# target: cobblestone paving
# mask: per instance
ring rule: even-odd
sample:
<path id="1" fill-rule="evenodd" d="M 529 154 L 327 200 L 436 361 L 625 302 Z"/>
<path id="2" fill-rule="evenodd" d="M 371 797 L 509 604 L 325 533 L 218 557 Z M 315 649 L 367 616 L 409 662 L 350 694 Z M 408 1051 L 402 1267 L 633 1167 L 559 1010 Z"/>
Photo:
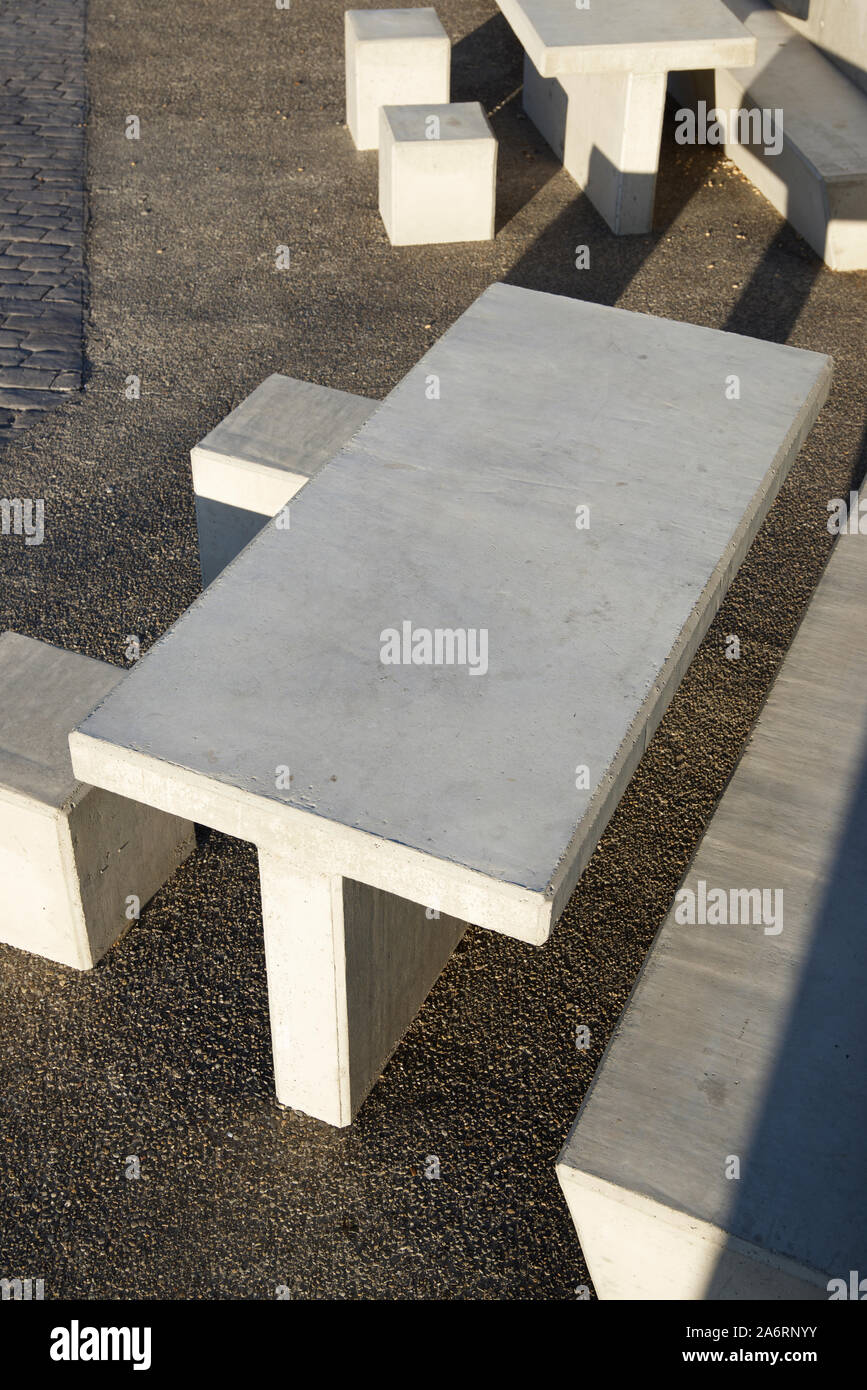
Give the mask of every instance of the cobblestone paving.
<path id="1" fill-rule="evenodd" d="M 84 175 L 86 99 L 85 76 L 85 0 L 19 0 L 0 8 L 0 443 L 36 413 L 60 403 L 66 393 L 81 388 L 83 367 L 83 309 L 86 291 L 83 248 L 85 210 Z"/>

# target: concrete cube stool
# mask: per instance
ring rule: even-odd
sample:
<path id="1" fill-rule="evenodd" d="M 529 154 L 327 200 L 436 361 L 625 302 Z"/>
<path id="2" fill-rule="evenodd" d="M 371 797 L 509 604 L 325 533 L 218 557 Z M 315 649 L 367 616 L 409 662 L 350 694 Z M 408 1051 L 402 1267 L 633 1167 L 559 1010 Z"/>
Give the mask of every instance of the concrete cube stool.
<path id="1" fill-rule="evenodd" d="M 195 847 L 193 823 L 80 782 L 74 775 L 68 744 L 69 733 L 117 684 L 124 672 L 112 666 L 8 631 L 0 635 L 0 941 L 80 970 L 90 969 L 128 927 L 138 908 L 151 898 Z"/>
<path id="2" fill-rule="evenodd" d="M 438 105 L 384 106 L 380 112 L 379 209 L 392 244 L 405 245 L 490 240 L 494 235 L 497 141 L 479 102 Z"/>
<path id="3" fill-rule="evenodd" d="M 345 16 L 346 95 L 347 124 L 357 149 L 375 149 L 379 139 L 379 109 L 382 105 L 418 102 L 448 103 L 450 94 L 450 43 L 434 9 L 428 8 L 377 10 L 348 10 Z"/>
<path id="4" fill-rule="evenodd" d="M 201 571 L 205 588 L 323 464 L 336 454 L 366 421 L 377 402 L 340 391 L 273 373 L 191 451 Z"/>

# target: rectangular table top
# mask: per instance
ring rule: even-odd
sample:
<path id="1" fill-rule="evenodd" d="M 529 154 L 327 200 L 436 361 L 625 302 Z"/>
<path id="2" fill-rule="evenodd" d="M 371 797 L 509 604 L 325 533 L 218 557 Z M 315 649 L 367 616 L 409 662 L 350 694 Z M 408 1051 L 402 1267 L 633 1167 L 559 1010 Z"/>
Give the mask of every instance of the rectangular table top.
<path id="1" fill-rule="evenodd" d="M 71 739 L 75 769 L 85 779 L 294 855 L 309 863 L 426 903 L 434 893 L 443 912 L 530 940 L 543 941 L 587 859 L 829 389 L 831 360 L 815 353 L 496 283 L 475 302 L 382 403 L 356 436 L 292 501 L 289 530 L 270 524 L 151 649 Z M 465 631 L 470 645 L 465 664 L 447 664 L 450 631 Z M 396 656 L 442 657 L 442 664 L 383 662 L 392 629 Z M 289 786 L 275 786 L 276 768 L 293 770 Z M 740 379 L 740 399 L 729 399 L 732 374 Z"/>
<path id="2" fill-rule="evenodd" d="M 756 40 L 721 0 L 592 0 L 588 9 L 576 9 L 575 0 L 497 0 L 499 7 L 541 76 L 575 73 L 659 73 L 717 67 L 751 66 L 756 60 Z"/>

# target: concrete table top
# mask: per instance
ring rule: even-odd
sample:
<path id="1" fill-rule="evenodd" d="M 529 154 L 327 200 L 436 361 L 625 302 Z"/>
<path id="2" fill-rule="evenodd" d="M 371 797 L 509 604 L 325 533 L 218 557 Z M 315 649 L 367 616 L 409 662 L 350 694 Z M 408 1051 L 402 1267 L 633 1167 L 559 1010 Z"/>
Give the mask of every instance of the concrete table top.
<path id="1" fill-rule="evenodd" d="M 497 0 L 499 7 L 539 73 L 545 78 L 563 74 L 646 73 L 752 65 L 756 58 L 756 41 L 721 0 L 593 0 L 588 9 L 576 9 L 575 0 Z"/>
<path id="2" fill-rule="evenodd" d="M 269 523 L 70 738 L 77 775 L 163 809 L 178 808 L 201 822 L 294 858 L 309 872 L 336 873 L 534 943 L 546 939 L 828 392 L 832 363 L 820 354 L 495 283 L 476 301 L 395 389 L 352 440 L 293 500 L 288 530 Z M 413 632 L 417 655 L 444 630 L 465 630 L 478 659 L 460 664 L 383 664 L 389 629 Z M 275 786 L 277 769 L 289 766 L 293 780 Z M 728 399 L 731 376 L 740 379 L 740 399 Z"/>

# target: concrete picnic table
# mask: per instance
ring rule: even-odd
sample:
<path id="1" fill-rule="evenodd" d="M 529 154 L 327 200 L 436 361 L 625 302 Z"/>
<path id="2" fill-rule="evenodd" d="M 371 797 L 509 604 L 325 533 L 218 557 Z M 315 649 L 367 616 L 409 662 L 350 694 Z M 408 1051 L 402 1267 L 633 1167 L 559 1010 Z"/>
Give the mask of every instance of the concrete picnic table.
<path id="1" fill-rule="evenodd" d="M 338 1125 L 349 1123 L 470 922 L 537 945 L 546 941 L 828 391 L 830 360 L 815 353 L 496 283 L 481 295 L 380 405 L 353 439 L 292 501 L 289 528 L 268 524 L 69 739 L 78 777 L 257 844 L 259 852 L 277 1095 L 281 1102 Z"/>
<path id="2" fill-rule="evenodd" d="M 757 40 L 720 0 L 592 0 L 588 8 L 577 8 L 574 0 L 496 0 L 525 51 L 523 107 L 615 233 L 643 233 L 651 230 L 668 72 L 750 66 L 756 61 Z"/>

